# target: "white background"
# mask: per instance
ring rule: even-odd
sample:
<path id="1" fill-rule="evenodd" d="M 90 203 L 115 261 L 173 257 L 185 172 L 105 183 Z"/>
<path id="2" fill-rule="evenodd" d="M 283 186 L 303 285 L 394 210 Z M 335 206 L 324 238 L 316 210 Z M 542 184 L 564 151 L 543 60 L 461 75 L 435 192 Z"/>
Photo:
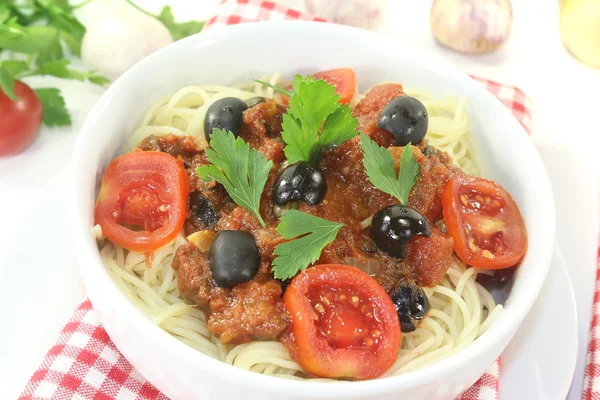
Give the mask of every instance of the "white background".
<path id="1" fill-rule="evenodd" d="M 562 47 L 558 27 L 558 0 L 513 0 L 514 21 L 511 39 L 498 51 L 490 55 L 468 56 L 457 54 L 436 44 L 429 31 L 429 0 L 389 0 L 384 23 L 380 31 L 436 53 L 470 74 L 517 86 L 524 90 L 533 100 L 533 137 L 536 142 L 548 143 L 559 151 L 569 152 L 575 161 L 586 168 L 585 174 L 596 175 L 600 172 L 600 159 L 597 154 L 600 143 L 600 129 L 598 117 L 600 110 L 600 72 L 578 62 Z M 7 269 L 28 268 L 26 256 L 21 265 L 5 265 L 4 258 L 15 245 L 14 240 L 31 242 L 31 252 L 44 246 L 38 246 L 44 237 L 15 237 L 33 205 L 39 206 L 45 199 L 45 188 L 57 174 L 67 166 L 77 134 L 85 117 L 103 90 L 88 84 L 51 78 L 32 78 L 26 82 L 35 87 L 54 85 L 61 88 L 73 117 L 73 127 L 60 129 L 43 129 L 37 141 L 25 152 L 17 156 L 0 159 L 0 280 Z M 566 260 L 577 260 L 577 265 L 568 265 L 574 281 L 582 325 L 588 325 L 595 257 L 592 250 L 589 254 L 569 254 L 568 249 L 562 249 Z M 212 15 L 218 0 L 174 0 L 169 2 L 179 20 L 204 19 Z M 81 10 L 81 19 L 88 24 L 115 8 L 113 0 L 97 0 Z M 45 316 L 54 328 L 44 334 L 52 338 L 69 315 L 74 304 L 66 303 L 59 306 L 53 314 Z M 65 280 L 58 275 L 46 284 L 54 285 L 57 291 L 81 289 L 76 285 L 65 288 Z M 152 0 L 141 1 L 137 4 L 157 13 L 166 1 Z M 11 383 L 10 393 L 16 394 L 26 379 L 20 375 Z M 27 290 L 27 282 L 9 282 L 13 285 L 22 285 L 24 296 L 33 296 Z M 35 367 L 43 355 L 43 350 L 36 360 L 22 360 L 26 364 Z M 580 366 L 573 388 L 581 386 L 582 371 Z M 573 192 L 572 204 L 576 208 L 579 201 L 577 192 Z M 295 5 L 302 4 L 303 0 L 289 0 L 280 2 Z M 588 285 L 580 291 L 577 287 L 579 281 L 587 281 Z M 597 226 L 598 221 L 593 219 L 580 222 Z M 561 171 L 563 165 L 551 165 L 549 169 Z M 569 171 L 570 163 L 563 158 L 565 171 Z M 597 195 L 598 187 L 585 192 Z M 597 236 L 583 239 L 595 243 Z M 569 239 L 570 233 L 561 232 L 557 233 Z M 52 220 L 52 223 L 65 224 L 68 222 Z M 19 344 L 3 343 L 0 347 Z M 587 341 L 586 336 L 579 336 L 583 342 Z M 567 178 L 577 181 L 577 176 Z M 3 321 L 9 325 L 15 321 Z M 64 179 L 64 174 L 55 179 Z M 598 183 L 597 179 L 586 180 Z"/>

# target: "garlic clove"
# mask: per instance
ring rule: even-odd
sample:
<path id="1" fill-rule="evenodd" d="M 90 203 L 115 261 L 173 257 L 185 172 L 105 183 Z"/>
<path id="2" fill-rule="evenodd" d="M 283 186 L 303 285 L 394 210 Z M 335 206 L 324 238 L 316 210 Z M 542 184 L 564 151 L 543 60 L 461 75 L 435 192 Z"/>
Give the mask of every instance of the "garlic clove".
<path id="1" fill-rule="evenodd" d="M 116 12 L 106 16 L 93 24 L 86 32 L 82 41 L 81 56 L 83 64 L 89 69 L 98 71 L 112 80 L 116 79 L 124 72 L 139 61 L 155 51 L 173 42 L 170 32 L 161 22 L 129 6 L 122 6 Z"/>
<path id="2" fill-rule="evenodd" d="M 430 24 L 433 35 L 438 42 L 450 48 L 463 53 L 472 54 L 481 54 L 490 52 L 495 50 L 509 38 L 512 24 L 512 8 L 509 0 L 435 0 L 432 6 L 430 16 Z"/>

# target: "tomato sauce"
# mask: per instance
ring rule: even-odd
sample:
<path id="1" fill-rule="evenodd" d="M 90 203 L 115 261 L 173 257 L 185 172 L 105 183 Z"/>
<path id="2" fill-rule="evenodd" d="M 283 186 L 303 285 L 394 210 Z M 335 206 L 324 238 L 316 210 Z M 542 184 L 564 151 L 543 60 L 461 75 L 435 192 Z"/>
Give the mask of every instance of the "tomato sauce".
<path id="1" fill-rule="evenodd" d="M 183 158 L 190 180 L 190 198 L 200 199 L 190 203 L 185 230 L 187 235 L 202 229 L 219 230 L 231 229 L 251 231 L 255 237 L 262 261 L 259 272 L 253 281 L 228 289 L 219 288 L 211 279 L 207 257 L 190 244 L 180 247 L 172 265 L 178 272 L 179 288 L 192 302 L 208 311 L 208 329 L 225 343 L 244 343 L 255 339 L 266 340 L 277 340 L 287 327 L 288 321 L 281 299 L 282 288 L 280 281 L 273 279 L 270 269 L 275 247 L 284 241 L 275 230 L 278 224 L 277 208 L 271 199 L 273 185 L 284 165 L 284 147 L 281 137 L 281 121 L 285 109 L 270 99 L 245 111 L 241 136 L 252 147 L 263 153 L 274 164 L 261 199 L 261 214 L 267 225 L 263 228 L 252 213 L 234 204 L 220 184 L 200 181 L 195 175 L 197 166 L 208 163 L 200 146 L 189 139 L 171 135 L 147 138 L 139 147 L 143 150 L 160 150 Z M 415 280 L 420 286 L 435 286 L 441 281 L 452 260 L 453 239 L 440 229 L 433 228 L 432 238 L 418 237 L 408 244 L 408 256 L 401 261 L 378 250 L 370 238 L 366 220 L 382 207 L 399 203 L 396 199 L 373 186 L 364 172 L 362 147 L 357 136 L 322 157 L 320 164 L 325 174 L 328 186 L 324 201 L 314 206 L 298 203 L 299 210 L 345 225 L 331 244 L 325 247 L 317 264 L 347 264 L 351 262 L 369 262 L 380 266 L 375 278 L 386 291 L 391 292 L 400 280 Z M 432 226 L 442 218 L 441 194 L 448 180 L 460 171 L 452 165 L 450 157 L 443 152 L 431 151 L 429 157 L 423 154 L 428 144 L 422 143 L 414 148 L 416 159 L 421 164 L 421 173 L 410 195 L 408 204 L 428 218 Z M 392 99 L 404 93 L 400 84 L 385 84 L 373 88 L 353 110 L 360 129 L 381 145 L 388 146 L 392 145 L 392 134 L 377 128 L 377 119 L 384 106 Z M 398 167 L 403 147 L 390 147 L 391 151 Z M 205 216 L 214 215 L 217 222 Z M 343 342 L 351 339 L 339 338 Z"/>

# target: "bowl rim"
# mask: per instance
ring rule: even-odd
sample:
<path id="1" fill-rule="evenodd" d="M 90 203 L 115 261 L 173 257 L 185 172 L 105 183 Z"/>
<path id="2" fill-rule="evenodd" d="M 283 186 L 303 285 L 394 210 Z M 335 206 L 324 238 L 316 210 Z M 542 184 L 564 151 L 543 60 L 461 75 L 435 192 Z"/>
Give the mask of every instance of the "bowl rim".
<path id="1" fill-rule="evenodd" d="M 322 31 L 324 35 L 333 34 L 392 41 L 392 37 L 352 27 L 309 21 L 263 21 L 221 27 L 180 40 L 152 54 L 128 70 L 111 85 L 94 106 L 84 123 L 74 149 L 71 162 L 71 181 L 69 197 L 70 221 L 80 272 L 88 292 L 90 285 L 98 286 L 104 297 L 112 297 L 111 303 L 119 305 L 119 314 L 143 329 L 154 343 L 159 343 L 181 358 L 193 358 L 193 362 L 206 372 L 207 376 L 214 375 L 246 387 L 258 387 L 271 393 L 294 392 L 318 393 L 322 397 L 328 397 L 349 395 L 353 397 L 384 392 L 394 389 L 405 389 L 430 383 L 447 373 L 469 362 L 488 349 L 495 348 L 508 336 L 512 336 L 532 306 L 539 293 L 549 268 L 554 240 L 555 223 L 554 204 L 550 183 L 540 156 L 524 129 L 505 106 L 495 97 L 466 74 L 437 55 L 426 52 L 402 42 L 402 47 L 410 50 L 412 56 L 435 64 L 455 80 L 496 104 L 494 112 L 500 118 L 511 119 L 517 145 L 526 147 L 532 163 L 537 169 L 541 194 L 545 201 L 540 204 L 547 216 L 546 226 L 537 239 L 546 244 L 532 263 L 538 264 L 536 282 L 528 282 L 528 290 L 522 293 L 521 300 L 525 306 L 504 313 L 491 327 L 467 347 L 448 357 L 429 366 L 404 374 L 370 380 L 353 382 L 341 381 L 333 385 L 307 380 L 291 380 L 265 375 L 234 367 L 190 347 L 150 321 L 114 284 L 100 258 L 98 248 L 84 217 L 92 211 L 83 207 L 82 189 L 90 179 L 80 173 L 80 166 L 90 162 L 86 157 L 86 148 L 93 144 L 93 127 L 106 106 L 120 93 L 132 76 L 165 55 L 217 41 L 221 38 L 239 35 L 257 30 L 284 30 L 291 26 L 299 26 L 303 29 Z"/>

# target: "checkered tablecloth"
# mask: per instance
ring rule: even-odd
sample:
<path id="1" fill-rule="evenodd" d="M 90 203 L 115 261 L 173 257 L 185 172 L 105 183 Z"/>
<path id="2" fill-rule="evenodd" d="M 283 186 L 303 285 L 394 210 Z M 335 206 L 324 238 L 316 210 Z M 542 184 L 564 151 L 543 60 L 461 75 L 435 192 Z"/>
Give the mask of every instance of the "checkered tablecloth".
<path id="1" fill-rule="evenodd" d="M 85 299 L 77 308 L 72 317 L 61 332 L 57 340 L 31 378 L 19 399 L 51 399 L 64 400 L 71 399 L 118 400 L 141 399 L 168 399 L 136 371 L 120 353 L 112 342 L 103 328 L 89 300 Z M 221 5 L 216 15 L 207 22 L 205 29 L 210 29 L 219 26 L 263 20 L 276 20 L 293 19 L 325 21 L 321 18 L 311 17 L 278 5 L 270 1 L 244 0 L 225 0 Z M 531 121 L 531 101 L 519 88 L 473 77 L 503 102 L 529 132 Z M 461 396 L 459 400 L 498 400 L 500 363 L 498 359 L 483 376 Z M 600 344 L 595 347 L 600 350 Z"/>

